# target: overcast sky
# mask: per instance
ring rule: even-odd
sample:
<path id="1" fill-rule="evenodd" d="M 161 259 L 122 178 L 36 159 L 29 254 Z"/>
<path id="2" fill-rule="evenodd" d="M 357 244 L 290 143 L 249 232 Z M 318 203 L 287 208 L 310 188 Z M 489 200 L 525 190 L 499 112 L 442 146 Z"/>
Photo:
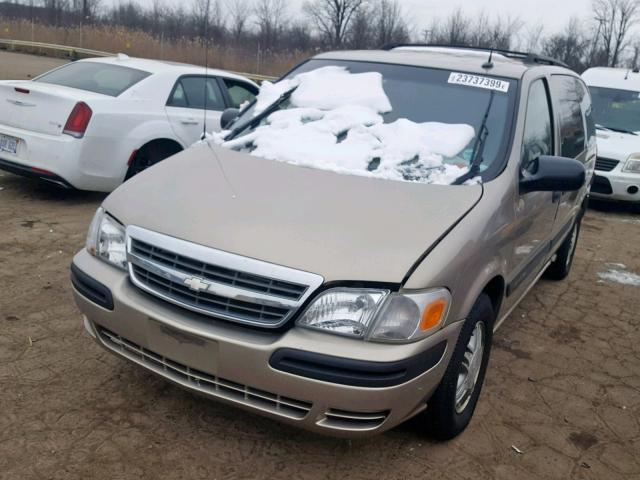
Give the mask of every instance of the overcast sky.
<path id="1" fill-rule="evenodd" d="M 398 0 L 409 15 L 418 24 L 428 24 L 430 18 L 446 16 L 459 7 L 467 14 L 474 14 L 483 10 L 497 15 L 517 17 L 529 24 L 540 22 L 544 24 L 546 30 L 555 32 L 563 27 L 570 18 L 574 16 L 585 19 L 589 16 L 591 0 L 486 0 L 482 1 L 474 0 Z M 303 4 L 302 0 L 293 0 L 292 3 Z"/>

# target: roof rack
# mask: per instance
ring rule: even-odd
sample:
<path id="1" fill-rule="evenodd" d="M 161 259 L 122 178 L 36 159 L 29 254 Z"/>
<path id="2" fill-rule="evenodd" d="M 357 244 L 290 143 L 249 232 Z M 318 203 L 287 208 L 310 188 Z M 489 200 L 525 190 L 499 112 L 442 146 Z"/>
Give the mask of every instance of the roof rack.
<path id="1" fill-rule="evenodd" d="M 554 58 L 530 52 L 524 52 L 502 49 L 486 47 L 481 47 L 465 45 L 445 44 L 411 43 L 391 43 L 383 46 L 382 50 L 390 51 L 396 48 L 405 47 L 421 47 L 440 48 L 463 49 L 477 51 L 483 51 L 488 53 L 492 51 L 508 58 L 518 59 L 526 63 L 532 63 L 544 65 L 552 65 L 570 68 L 567 64 Z"/>

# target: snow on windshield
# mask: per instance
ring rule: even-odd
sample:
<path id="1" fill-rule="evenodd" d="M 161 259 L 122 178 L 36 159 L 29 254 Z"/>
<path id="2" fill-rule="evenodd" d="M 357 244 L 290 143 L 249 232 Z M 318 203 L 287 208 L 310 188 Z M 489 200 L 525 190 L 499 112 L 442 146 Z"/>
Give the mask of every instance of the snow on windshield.
<path id="1" fill-rule="evenodd" d="M 254 116 L 262 112 L 287 92 L 296 87 L 284 108 L 270 114 L 261 125 L 249 133 L 229 141 L 224 141 L 225 131 L 213 136 L 215 142 L 225 147 L 249 153 L 266 159 L 349 174 L 404 181 L 440 184 L 449 184 L 468 171 L 468 161 L 460 158 L 456 161 L 444 162 L 458 156 L 475 136 L 474 128 L 467 124 L 448 124 L 436 122 L 417 123 L 403 118 L 384 124 L 382 114 L 392 111 L 392 107 L 383 87 L 382 75 L 377 72 L 352 74 L 343 67 L 329 66 L 274 83 L 263 82 L 253 112 Z"/>

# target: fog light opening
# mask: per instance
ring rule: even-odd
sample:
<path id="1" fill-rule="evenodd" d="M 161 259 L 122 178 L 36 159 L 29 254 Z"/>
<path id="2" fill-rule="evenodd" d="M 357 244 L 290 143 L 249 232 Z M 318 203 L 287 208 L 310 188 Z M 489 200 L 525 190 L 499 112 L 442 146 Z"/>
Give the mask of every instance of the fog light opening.
<path id="1" fill-rule="evenodd" d="M 639 187 L 634 185 L 627 187 L 627 193 L 634 195 L 638 193 L 639 189 Z"/>

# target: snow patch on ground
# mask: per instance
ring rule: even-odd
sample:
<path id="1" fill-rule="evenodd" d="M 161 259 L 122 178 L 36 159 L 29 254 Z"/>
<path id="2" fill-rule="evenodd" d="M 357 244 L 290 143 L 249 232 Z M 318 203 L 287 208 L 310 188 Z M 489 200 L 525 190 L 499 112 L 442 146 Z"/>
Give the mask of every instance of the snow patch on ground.
<path id="1" fill-rule="evenodd" d="M 598 277 L 603 280 L 627 285 L 640 286 L 640 275 L 627 271 L 625 265 L 620 263 L 606 263 L 607 270 L 603 272 L 598 272 Z"/>
<path id="2" fill-rule="evenodd" d="M 324 67 L 277 83 L 263 82 L 253 114 L 258 115 L 285 93 L 296 87 L 289 99 L 290 107 L 270 114 L 265 123 L 250 133 L 229 141 L 223 141 L 227 131 L 213 136 L 215 142 L 225 147 L 242 151 L 267 159 L 350 174 L 397 180 L 442 184 L 449 184 L 468 171 L 468 166 L 443 163 L 444 157 L 452 158 L 459 154 L 475 137 L 474 127 L 466 124 L 448 124 L 436 122 L 418 123 L 402 118 L 386 125 L 381 114 L 391 111 L 391 104 L 383 89 L 382 75 L 376 72 L 352 74 L 342 67 Z M 477 183 L 480 179 L 474 179 L 469 183 Z"/>

